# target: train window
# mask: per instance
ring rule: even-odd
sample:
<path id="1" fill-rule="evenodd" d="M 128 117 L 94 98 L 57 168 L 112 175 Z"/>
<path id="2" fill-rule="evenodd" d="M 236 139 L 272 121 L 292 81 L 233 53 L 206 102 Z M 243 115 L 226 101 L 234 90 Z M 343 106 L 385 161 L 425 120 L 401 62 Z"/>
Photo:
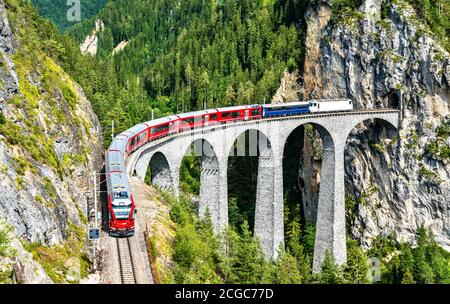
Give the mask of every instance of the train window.
<path id="1" fill-rule="evenodd" d="M 130 210 L 130 205 L 126 206 L 114 206 L 113 208 L 115 216 L 118 219 L 128 219 L 131 209 Z"/>
<path id="2" fill-rule="evenodd" d="M 146 134 L 145 135 L 146 132 L 145 131 L 143 132 L 140 134 L 139 134 L 137 138 L 138 142 L 140 142 L 145 138 Z"/>
<path id="3" fill-rule="evenodd" d="M 217 118 L 217 114 L 214 114 L 210 115 L 210 120 L 216 120 Z"/>
<path id="4" fill-rule="evenodd" d="M 222 118 L 227 118 L 231 117 L 231 112 L 224 112 L 226 113 L 222 113 Z"/>
<path id="5" fill-rule="evenodd" d="M 252 111 L 252 116 L 255 116 L 260 114 L 260 113 L 259 109 L 255 109 L 253 110 Z"/>
<path id="6" fill-rule="evenodd" d="M 113 196 L 115 200 L 116 199 L 128 199 L 128 192 L 124 191 L 120 191 L 122 192 L 114 192 Z"/>
<path id="7" fill-rule="evenodd" d="M 238 112 L 232 112 L 232 117 L 234 118 L 238 118 L 240 115 L 240 113 Z"/>
<path id="8" fill-rule="evenodd" d="M 134 146 L 135 145 L 135 141 L 136 137 L 133 137 L 130 142 L 130 146 Z"/>
<path id="9" fill-rule="evenodd" d="M 168 124 L 164 125 L 152 128 L 151 131 L 152 134 L 158 133 L 163 131 L 167 131 L 169 128 Z"/>

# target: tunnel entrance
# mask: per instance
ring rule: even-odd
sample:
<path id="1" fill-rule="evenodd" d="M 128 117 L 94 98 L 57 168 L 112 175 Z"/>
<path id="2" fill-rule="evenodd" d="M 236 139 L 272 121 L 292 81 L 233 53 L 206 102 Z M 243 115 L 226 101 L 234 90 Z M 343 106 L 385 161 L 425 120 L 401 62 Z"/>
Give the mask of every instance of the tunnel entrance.
<path id="1" fill-rule="evenodd" d="M 400 92 L 398 90 L 394 90 L 392 89 L 387 95 L 388 103 L 388 107 L 391 108 L 395 109 L 399 109 L 401 100 Z"/>

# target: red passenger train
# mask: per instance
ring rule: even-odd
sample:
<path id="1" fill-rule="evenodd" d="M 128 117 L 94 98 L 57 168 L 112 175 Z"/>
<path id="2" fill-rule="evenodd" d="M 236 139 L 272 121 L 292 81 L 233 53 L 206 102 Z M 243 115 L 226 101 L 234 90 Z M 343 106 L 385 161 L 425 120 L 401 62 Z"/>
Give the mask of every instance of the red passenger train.
<path id="1" fill-rule="evenodd" d="M 109 234 L 116 237 L 124 236 L 127 237 L 134 235 L 135 225 L 135 204 L 130 189 L 126 173 L 124 160 L 132 153 L 142 146 L 149 142 L 172 134 L 215 125 L 239 121 L 244 121 L 262 118 L 262 108 L 259 104 L 249 106 L 240 106 L 208 110 L 175 115 L 154 120 L 139 124 L 123 132 L 116 136 L 108 150 L 106 156 L 106 171 L 108 178 L 107 186 L 108 188 Z"/>
<path id="2" fill-rule="evenodd" d="M 231 122 L 258 119 L 262 118 L 262 107 L 259 105 L 252 105 L 250 106 L 241 106 L 222 108 L 193 112 L 182 114 L 174 115 L 146 122 L 135 126 L 126 132 L 133 135 L 129 137 L 125 157 L 143 145 L 150 141 L 172 134 L 204 127 Z M 127 133 L 119 135 L 127 136 Z"/>
<path id="3" fill-rule="evenodd" d="M 110 236 L 134 236 L 135 224 L 135 204 L 131 192 L 125 167 L 125 159 L 132 153 L 147 143 L 175 133 L 186 132 L 199 128 L 207 128 L 215 125 L 266 118 L 290 116 L 311 113 L 325 113 L 339 111 L 351 111 L 355 107 L 350 99 L 340 100 L 299 102 L 269 105 L 257 105 L 226 107 L 169 116 L 139 124 L 115 137 L 106 154 L 106 165 L 109 219 Z"/>

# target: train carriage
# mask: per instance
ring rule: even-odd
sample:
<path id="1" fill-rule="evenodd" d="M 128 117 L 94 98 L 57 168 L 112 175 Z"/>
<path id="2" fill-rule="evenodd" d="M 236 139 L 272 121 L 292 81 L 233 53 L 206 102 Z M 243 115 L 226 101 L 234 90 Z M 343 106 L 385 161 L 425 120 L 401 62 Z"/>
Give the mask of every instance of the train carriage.
<path id="1" fill-rule="evenodd" d="M 146 122 L 145 124 L 148 126 L 149 134 L 148 140 L 150 141 L 172 134 L 179 132 L 179 124 L 178 117 L 174 115 L 162 118 L 161 118 Z"/>
<path id="2" fill-rule="evenodd" d="M 135 126 L 128 130 L 127 131 L 133 134 L 129 137 L 127 147 L 127 153 L 130 154 L 146 143 L 147 143 L 149 137 L 148 130 L 148 125 L 144 123 L 142 123 Z"/>
<path id="3" fill-rule="evenodd" d="M 204 116 L 208 114 L 207 111 L 195 111 L 197 112 L 192 112 L 180 114 L 175 115 L 178 117 L 180 125 L 180 131 L 190 130 L 205 126 L 204 125 Z"/>
<path id="4" fill-rule="evenodd" d="M 107 196 L 108 204 L 109 236 L 121 236 L 128 237 L 134 235 L 135 225 L 135 206 L 128 182 L 128 180 L 125 172 L 113 172 L 107 174 L 107 185 L 108 191 Z"/>
<path id="5" fill-rule="evenodd" d="M 113 151 L 108 150 L 105 156 L 106 160 L 105 165 L 105 172 L 110 173 L 125 172 L 125 167 L 124 160 L 122 154 L 118 151 L 113 150 Z"/>
<path id="6" fill-rule="evenodd" d="M 128 182 L 125 161 L 128 156 L 150 141 L 187 130 L 224 123 L 282 116 L 287 116 L 319 112 L 346 111 L 353 110 L 353 104 L 351 100 L 341 99 L 329 101 L 319 100 L 304 102 L 298 102 L 277 104 L 259 105 L 258 104 L 241 106 L 225 107 L 175 115 L 157 119 L 139 124 L 117 135 L 113 140 L 106 154 L 106 165 L 109 219 L 110 236 L 134 236 L 134 226 L 135 206 Z"/>
<path id="7" fill-rule="evenodd" d="M 261 106 L 257 105 L 253 105 L 249 106 L 243 106 L 227 107 L 219 108 L 217 109 L 218 113 L 218 121 L 222 123 L 241 120 L 243 121 L 252 119 L 261 118 Z"/>
<path id="8" fill-rule="evenodd" d="M 205 126 L 209 126 L 214 125 L 219 123 L 218 116 L 218 110 L 216 109 L 210 109 L 203 112 L 205 112 L 203 116 L 203 125 Z"/>
<path id="9" fill-rule="evenodd" d="M 263 112 L 263 117 L 268 118 L 273 117 L 293 115 L 298 115 L 302 114 L 309 113 L 309 108 L 310 102 L 294 102 L 292 103 L 287 103 L 267 104 L 262 106 Z"/>
<path id="10" fill-rule="evenodd" d="M 354 109 L 354 107 L 353 102 L 349 99 L 338 99 L 340 100 L 325 101 L 319 100 L 315 100 L 310 102 L 309 111 L 310 113 L 325 112 L 349 111 L 350 111 Z"/>
<path id="11" fill-rule="evenodd" d="M 128 138 L 128 136 L 119 135 L 115 137 L 115 138 L 111 144 L 108 149 L 108 151 L 116 151 L 120 153 L 124 158 L 126 157 L 126 153 Z"/>

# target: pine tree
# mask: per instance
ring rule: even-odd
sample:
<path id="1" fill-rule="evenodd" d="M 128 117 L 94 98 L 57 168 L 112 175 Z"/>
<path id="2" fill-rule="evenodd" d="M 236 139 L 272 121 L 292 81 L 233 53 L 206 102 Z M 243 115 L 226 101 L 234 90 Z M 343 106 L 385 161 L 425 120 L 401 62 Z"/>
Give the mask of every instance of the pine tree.
<path id="1" fill-rule="evenodd" d="M 324 262 L 323 260 L 321 271 L 317 276 L 317 283 L 324 284 L 339 284 L 344 283 L 344 280 L 342 272 L 341 267 L 336 264 L 335 263 L 333 256 L 327 250 L 325 257 Z"/>
<path id="2" fill-rule="evenodd" d="M 249 284 L 256 284 L 260 282 L 264 272 L 265 260 L 263 252 L 258 240 L 252 237 L 247 221 L 244 221 L 241 228 L 242 232 L 238 242 L 238 246 L 232 257 L 232 275 L 230 278 L 232 283 Z"/>
<path id="3" fill-rule="evenodd" d="M 412 274 L 409 270 L 409 268 L 404 274 L 402 280 L 401 279 L 401 284 L 414 284 L 417 282 L 415 282 Z"/>
<path id="4" fill-rule="evenodd" d="M 344 275 L 346 282 L 359 284 L 364 283 L 368 283 L 367 276 L 368 270 L 368 261 L 367 256 L 360 246 L 358 242 L 355 240 L 348 239 L 350 240 L 347 243 L 347 263 Z"/>
<path id="5" fill-rule="evenodd" d="M 275 264 L 274 281 L 273 283 L 278 284 L 299 284 L 303 283 L 303 278 L 301 273 L 300 273 L 296 259 L 288 253 L 283 253 L 278 259 Z"/>

